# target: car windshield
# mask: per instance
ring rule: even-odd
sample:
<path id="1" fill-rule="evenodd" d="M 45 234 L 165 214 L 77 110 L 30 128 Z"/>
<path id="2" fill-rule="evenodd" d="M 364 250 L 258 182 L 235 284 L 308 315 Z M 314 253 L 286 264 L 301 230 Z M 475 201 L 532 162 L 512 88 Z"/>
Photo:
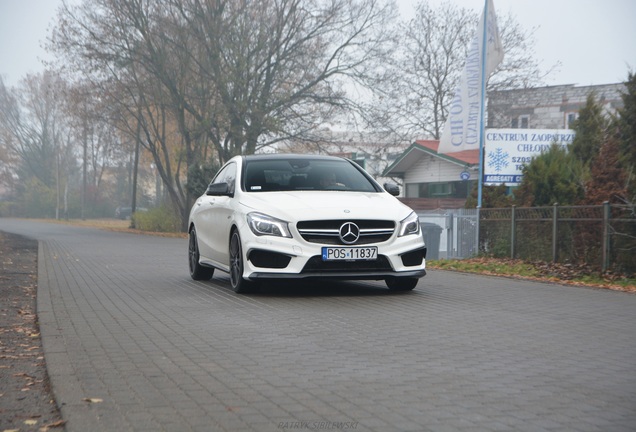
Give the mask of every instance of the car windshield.
<path id="1" fill-rule="evenodd" d="M 378 191 L 375 185 L 359 170 L 350 163 L 344 160 L 308 159 L 285 159 L 248 161 L 244 169 L 243 186 L 245 191 L 250 192 L 284 191 L 297 190 L 329 190 L 374 192 Z"/>

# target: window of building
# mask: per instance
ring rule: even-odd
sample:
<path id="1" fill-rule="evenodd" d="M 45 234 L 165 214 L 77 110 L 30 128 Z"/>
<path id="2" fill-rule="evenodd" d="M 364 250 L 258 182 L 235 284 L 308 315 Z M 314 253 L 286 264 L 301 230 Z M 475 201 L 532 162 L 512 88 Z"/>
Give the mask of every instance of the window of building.
<path id="1" fill-rule="evenodd" d="M 451 195 L 452 188 L 450 183 L 433 183 L 428 186 L 429 195 L 432 197 L 445 197 Z"/>
<path id="2" fill-rule="evenodd" d="M 511 124 L 511 128 L 518 128 L 527 129 L 529 126 L 529 116 L 525 115 L 521 116 L 512 118 Z"/>
<path id="3" fill-rule="evenodd" d="M 423 183 L 414 183 L 406 184 L 405 197 L 408 198 L 467 198 L 471 191 L 476 181 L 455 181 L 453 182 Z"/>
<path id="4" fill-rule="evenodd" d="M 418 198 L 419 196 L 419 184 L 413 183 L 409 183 L 411 184 L 406 184 L 405 193 L 405 197 L 408 198 Z"/>
<path id="5" fill-rule="evenodd" d="M 579 112 L 571 112 L 566 114 L 566 122 L 565 127 L 568 129 L 572 129 L 573 127 L 573 122 L 577 120 L 579 116 L 578 113 Z"/>

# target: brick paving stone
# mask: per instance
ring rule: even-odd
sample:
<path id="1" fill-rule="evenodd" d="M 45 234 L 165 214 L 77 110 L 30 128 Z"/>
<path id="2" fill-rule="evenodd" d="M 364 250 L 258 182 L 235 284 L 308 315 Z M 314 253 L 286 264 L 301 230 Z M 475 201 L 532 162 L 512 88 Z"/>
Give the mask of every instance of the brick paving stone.
<path id="1" fill-rule="evenodd" d="M 117 233 L 31 221 L 0 219 L 0 229 L 39 239 L 38 314 L 51 383 L 69 432 L 125 430 L 138 431 L 284 431 L 279 425 L 312 421 L 324 426 L 354 422 L 358 431 L 609 431 L 636 431 L 636 295 L 619 292 L 436 271 L 430 272 L 412 293 L 391 293 L 379 282 L 268 285 L 261 293 L 241 297 L 230 291 L 227 276 L 220 272 L 209 282 L 192 282 L 187 273 L 187 240 Z M 101 396 L 105 402 L 89 404 L 83 399 Z"/>

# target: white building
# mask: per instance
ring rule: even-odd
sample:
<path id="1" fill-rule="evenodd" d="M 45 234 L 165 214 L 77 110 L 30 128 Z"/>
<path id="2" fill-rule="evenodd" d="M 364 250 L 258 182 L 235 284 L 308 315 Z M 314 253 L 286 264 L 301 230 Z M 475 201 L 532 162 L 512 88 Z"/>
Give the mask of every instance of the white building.
<path id="1" fill-rule="evenodd" d="M 437 154 L 439 140 L 419 140 L 414 143 L 391 165 L 382 174 L 386 177 L 398 177 L 402 179 L 404 187 L 404 196 L 403 201 L 416 210 L 444 208 L 444 209 L 463 208 L 466 200 L 478 179 L 478 170 L 479 150 L 471 150 L 448 154 Z"/>

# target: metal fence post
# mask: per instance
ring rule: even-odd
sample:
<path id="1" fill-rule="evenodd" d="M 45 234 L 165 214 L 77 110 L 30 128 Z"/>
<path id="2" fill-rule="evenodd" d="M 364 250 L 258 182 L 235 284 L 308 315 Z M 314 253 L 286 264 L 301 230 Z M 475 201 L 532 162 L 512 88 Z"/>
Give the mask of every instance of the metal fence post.
<path id="1" fill-rule="evenodd" d="M 515 259 L 515 255 L 516 233 L 516 206 L 512 204 L 511 213 L 511 240 L 510 238 L 511 246 L 511 250 L 510 255 L 511 259 Z"/>
<path id="2" fill-rule="evenodd" d="M 558 230 L 558 203 L 554 203 L 553 207 L 553 211 L 552 242 L 552 258 L 554 263 L 556 263 L 558 258 L 557 254 L 558 254 L 557 246 L 558 240 L 557 242 Z"/>
<path id="3" fill-rule="evenodd" d="M 602 238 L 602 271 L 603 273 L 607 271 L 609 267 L 610 238 L 609 229 L 610 209 L 610 205 L 608 201 L 604 201 L 603 204 Z"/>
<path id="4" fill-rule="evenodd" d="M 454 215 L 452 211 L 445 214 L 446 218 L 445 223 L 446 221 L 447 237 L 446 241 L 447 243 L 447 253 L 446 259 L 454 258 L 456 255 L 456 249 L 453 241 L 454 235 L 455 226 L 454 221 Z"/>
<path id="5" fill-rule="evenodd" d="M 478 205 L 476 208 L 476 227 L 475 234 L 476 232 L 475 245 L 475 251 L 474 255 L 478 257 L 481 253 L 479 240 L 480 242 L 480 218 L 481 216 L 480 211 L 481 209 Z"/>

